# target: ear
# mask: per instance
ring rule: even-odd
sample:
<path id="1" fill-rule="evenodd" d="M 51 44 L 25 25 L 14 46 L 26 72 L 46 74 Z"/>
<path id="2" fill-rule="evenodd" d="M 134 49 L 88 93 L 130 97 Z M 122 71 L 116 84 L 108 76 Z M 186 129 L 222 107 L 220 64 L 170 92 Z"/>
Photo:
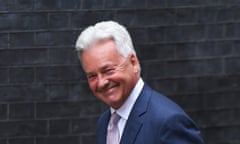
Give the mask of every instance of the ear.
<path id="1" fill-rule="evenodd" d="M 134 54 L 132 54 L 129 56 L 130 62 L 132 65 L 134 69 L 134 72 L 137 72 L 135 73 L 139 72 L 140 66 L 139 61 L 136 55 Z"/>

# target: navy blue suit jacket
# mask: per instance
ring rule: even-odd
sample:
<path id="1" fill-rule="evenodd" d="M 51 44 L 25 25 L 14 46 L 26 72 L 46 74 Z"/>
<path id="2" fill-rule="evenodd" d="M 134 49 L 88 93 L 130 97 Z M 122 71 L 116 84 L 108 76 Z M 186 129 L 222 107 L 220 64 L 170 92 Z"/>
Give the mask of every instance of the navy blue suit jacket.
<path id="1" fill-rule="evenodd" d="M 158 93 L 145 84 L 145 85 L 132 110 L 126 123 L 121 139 L 120 144 L 202 144 L 204 143 L 200 135 L 200 131 L 194 123 L 184 111 L 176 104 L 172 101 L 166 97 Z M 97 125 L 96 138 L 96 144 L 106 144 L 107 125 L 110 118 L 110 109 L 104 113 L 100 117 Z"/>

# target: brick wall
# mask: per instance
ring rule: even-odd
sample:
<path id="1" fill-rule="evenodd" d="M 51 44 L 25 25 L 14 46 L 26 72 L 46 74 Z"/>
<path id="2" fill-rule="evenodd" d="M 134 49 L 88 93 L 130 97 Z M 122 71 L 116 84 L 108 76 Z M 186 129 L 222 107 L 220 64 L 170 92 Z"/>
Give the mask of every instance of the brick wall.
<path id="1" fill-rule="evenodd" d="M 196 0 L 192 1 L 162 0 L 127 0 L 123 1 L 103 0 L 0 0 L 0 144 L 95 144 L 95 124 L 100 113 L 107 107 L 95 98 L 90 92 L 75 52 L 74 45 L 77 37 L 83 28 L 98 21 L 107 20 L 115 20 L 127 26 L 132 35 L 137 52 L 141 61 L 143 79 L 153 87 L 171 98 L 184 108 L 199 125 L 202 131 L 206 144 L 236 144 L 240 143 L 240 108 L 239 104 L 240 82 L 240 4 L 240 0 Z"/>

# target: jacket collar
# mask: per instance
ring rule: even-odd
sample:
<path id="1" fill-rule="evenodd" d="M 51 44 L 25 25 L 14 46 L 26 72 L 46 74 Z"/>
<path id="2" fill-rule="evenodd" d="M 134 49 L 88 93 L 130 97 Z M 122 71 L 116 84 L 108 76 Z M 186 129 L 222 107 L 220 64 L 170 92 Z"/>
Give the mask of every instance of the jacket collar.
<path id="1" fill-rule="evenodd" d="M 143 124 L 143 117 L 145 113 L 147 110 L 148 105 L 151 93 L 150 87 L 145 84 L 143 89 L 134 106 L 126 123 L 124 131 L 121 139 L 120 144 L 130 144 L 134 143 L 135 140 L 139 132 L 140 131 Z"/>

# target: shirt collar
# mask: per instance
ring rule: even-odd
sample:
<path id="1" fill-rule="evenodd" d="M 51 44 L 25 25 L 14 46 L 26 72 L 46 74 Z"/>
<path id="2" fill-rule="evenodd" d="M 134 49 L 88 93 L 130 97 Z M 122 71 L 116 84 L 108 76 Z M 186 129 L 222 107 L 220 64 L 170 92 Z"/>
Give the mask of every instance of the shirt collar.
<path id="1" fill-rule="evenodd" d="M 141 79 L 143 78 L 139 78 L 139 79 L 134 88 L 130 94 L 130 95 L 121 107 L 117 110 L 116 110 L 111 107 L 110 109 L 112 114 L 115 110 L 123 119 L 127 120 L 132 109 L 134 104 L 135 104 L 135 103 L 143 88 L 144 84 L 143 80 Z"/>

